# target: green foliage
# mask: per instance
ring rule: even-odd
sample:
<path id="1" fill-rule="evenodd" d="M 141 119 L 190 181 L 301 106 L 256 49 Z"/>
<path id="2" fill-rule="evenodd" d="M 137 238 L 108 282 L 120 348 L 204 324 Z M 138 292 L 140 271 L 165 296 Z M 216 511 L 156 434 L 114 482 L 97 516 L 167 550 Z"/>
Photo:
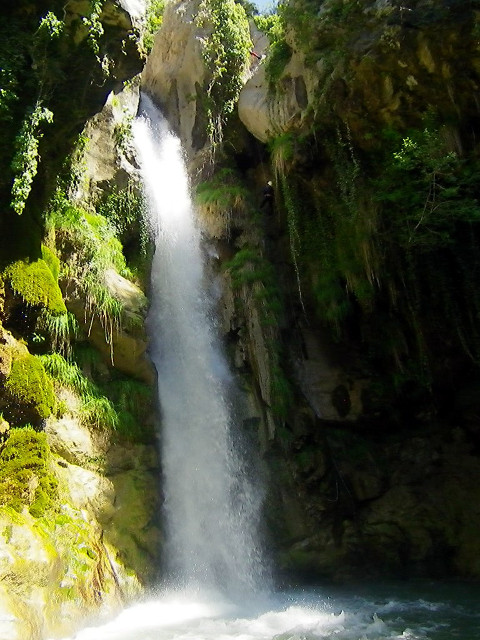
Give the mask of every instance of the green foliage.
<path id="1" fill-rule="evenodd" d="M 254 16 L 254 21 L 258 29 L 267 35 L 269 42 L 269 47 L 265 67 L 266 76 L 269 84 L 269 90 L 273 91 L 282 74 L 283 70 L 290 60 L 292 55 L 292 50 L 286 41 L 285 36 L 284 22 L 280 14 L 276 13 Z"/>
<path id="2" fill-rule="evenodd" d="M 105 0 L 90 0 L 90 9 L 87 16 L 82 17 L 83 24 L 88 28 L 88 40 L 90 48 L 97 57 L 100 51 L 99 41 L 104 33 L 104 29 L 100 19 L 100 17 Z"/>
<path id="3" fill-rule="evenodd" d="M 116 145 L 124 155 L 127 155 L 133 153 L 133 139 L 132 126 L 133 116 L 127 109 L 123 109 L 123 116 L 121 122 L 115 124 L 114 133 L 114 139 Z"/>
<path id="4" fill-rule="evenodd" d="M 258 12 L 257 6 L 254 2 L 250 2 L 250 0 L 235 0 L 237 3 L 241 5 L 244 9 L 246 14 L 249 18 L 255 16 Z"/>
<path id="5" fill-rule="evenodd" d="M 37 33 L 42 37 L 50 39 L 54 39 L 60 37 L 65 27 L 65 23 L 57 18 L 53 12 L 49 11 L 41 21 Z"/>
<path id="6" fill-rule="evenodd" d="M 270 44 L 272 44 L 283 37 L 283 28 L 280 16 L 276 13 L 269 14 L 259 14 L 252 17 L 257 28 L 268 36 Z"/>
<path id="7" fill-rule="evenodd" d="M 255 282 L 264 283 L 271 280 L 273 276 L 273 267 L 258 251 L 251 248 L 245 247 L 236 253 L 233 259 L 225 264 L 225 268 L 229 270 L 233 288 L 237 289 L 246 284 L 250 284 Z"/>
<path id="8" fill-rule="evenodd" d="M 52 381 L 47 374 L 40 358 L 29 354 L 25 354 L 18 357 L 14 358 L 10 373 L 5 383 L 5 388 L 9 394 L 13 397 L 16 403 L 25 404 L 36 412 L 41 419 L 45 419 L 51 414 L 55 407 L 55 398 Z"/>
<path id="9" fill-rule="evenodd" d="M 6 268 L 3 275 L 6 281 L 8 281 L 13 291 L 22 298 L 27 305 L 34 307 L 43 307 L 52 315 L 66 314 L 66 309 L 60 289 L 51 271 L 43 259 L 40 259 L 34 262 L 17 261 Z"/>
<path id="10" fill-rule="evenodd" d="M 293 133 L 288 132 L 272 139 L 269 143 L 269 149 L 271 157 L 271 162 L 274 173 L 279 177 L 282 176 L 286 176 L 294 156 L 296 143 L 299 138 Z"/>
<path id="11" fill-rule="evenodd" d="M 146 53 L 150 53 L 154 43 L 155 35 L 161 27 L 163 19 L 164 5 L 165 4 L 164 0 L 149 0 L 147 8 L 145 29 L 143 37 L 143 47 Z"/>
<path id="12" fill-rule="evenodd" d="M 290 251 L 291 258 L 295 269 L 299 299 L 303 309 L 304 307 L 302 294 L 301 277 L 299 263 L 301 247 L 301 239 L 299 231 L 299 224 L 298 220 L 302 213 L 302 200 L 297 192 L 296 184 L 294 180 L 288 178 L 290 172 L 289 168 L 292 164 L 297 146 L 300 141 L 293 133 L 286 133 L 270 141 L 271 163 L 276 176 L 277 182 L 280 186 L 283 197 L 283 203 L 287 216 L 287 222 L 289 235 Z"/>
<path id="13" fill-rule="evenodd" d="M 82 132 L 77 137 L 74 143 L 73 149 L 67 157 L 63 164 L 63 168 L 62 172 L 67 176 L 64 192 L 71 195 L 83 190 L 85 188 L 86 174 L 86 154 L 90 141 L 89 137 Z M 58 191 L 54 196 L 53 200 L 54 202 L 64 196 L 60 187 Z"/>
<path id="14" fill-rule="evenodd" d="M 210 33 L 204 41 L 203 46 L 203 56 L 210 78 L 206 93 L 206 107 L 210 140 L 215 144 L 222 140 L 223 125 L 233 110 L 242 86 L 242 75 L 247 68 L 249 51 L 251 46 L 248 21 L 244 8 L 232 0 L 201 0 L 196 20 L 197 27 L 209 29 Z"/>
<path id="15" fill-rule="evenodd" d="M 269 85 L 269 90 L 272 91 L 275 87 L 281 76 L 292 55 L 292 50 L 291 48 L 284 38 L 280 38 L 272 43 L 270 47 L 265 65 L 266 65 L 266 74 Z"/>
<path id="16" fill-rule="evenodd" d="M 152 397 L 152 389 L 142 382 L 130 378 L 122 377 L 122 378 L 111 381 L 105 386 L 105 390 L 113 402 L 118 418 L 117 430 L 124 436 L 134 441 L 138 442 L 151 440 L 151 429 Z"/>
<path id="17" fill-rule="evenodd" d="M 80 410 L 80 415 L 85 422 L 99 429 L 105 429 L 116 430 L 119 423 L 117 412 L 111 401 L 101 393 L 97 386 L 87 378 L 76 364 L 67 362 L 60 354 L 48 354 L 40 357 L 42 363 L 51 376 L 62 385 L 73 390 L 81 397 L 82 403 Z"/>
<path id="18" fill-rule="evenodd" d="M 97 205 L 97 212 L 112 223 L 116 231 L 119 235 L 123 235 L 132 231 L 136 227 L 145 227 L 146 205 L 143 194 L 139 191 L 130 187 L 120 190 L 115 187 L 112 191 L 104 195 Z"/>
<path id="19" fill-rule="evenodd" d="M 225 209 L 235 209 L 245 207 L 245 203 L 248 196 L 248 191 L 244 186 L 239 184 L 236 176 L 233 170 L 228 168 L 221 168 L 207 181 L 199 183 L 196 189 L 196 201 L 199 206 L 211 207 L 216 210 Z"/>
<path id="20" fill-rule="evenodd" d="M 42 335 L 46 334 L 49 340 L 51 349 L 66 356 L 70 355 L 71 347 L 71 338 L 77 336 L 79 328 L 78 322 L 73 314 L 69 312 L 59 315 L 53 315 L 45 311 L 37 319 L 36 330 Z"/>
<path id="21" fill-rule="evenodd" d="M 94 378 L 96 373 L 102 368 L 102 360 L 98 351 L 88 343 L 82 342 L 78 342 L 73 345 L 72 352 L 72 358 L 82 370 L 87 373 L 90 378 Z"/>
<path id="22" fill-rule="evenodd" d="M 89 424 L 98 429 L 118 430 L 119 421 L 117 412 L 111 401 L 106 396 L 94 394 L 89 396 L 87 395 L 82 397 L 81 418 Z"/>
<path id="23" fill-rule="evenodd" d="M 248 196 L 248 191 L 240 182 L 239 178 L 233 170 L 228 168 L 220 168 L 209 180 L 199 183 L 196 189 L 195 200 L 198 207 L 203 217 L 209 219 L 216 227 L 220 221 L 223 229 L 229 235 L 232 219 L 234 213 L 238 214 L 247 210 Z"/>
<path id="24" fill-rule="evenodd" d="M 285 33 L 284 22 L 281 16 L 277 13 L 266 15 L 254 16 L 256 26 L 267 35 L 270 44 L 265 65 L 265 70 L 270 91 L 273 91 L 282 73 L 292 56 L 292 49 L 285 39 Z"/>
<path id="25" fill-rule="evenodd" d="M 10 507 L 20 513 L 26 506 L 33 517 L 39 518 L 55 505 L 58 495 L 57 490 L 58 484 L 56 479 L 49 468 L 51 455 L 45 434 L 36 432 L 33 428 L 27 426 L 20 429 L 12 429 L 6 442 L 0 450 L 0 505 Z"/>
<path id="26" fill-rule="evenodd" d="M 122 311 L 122 304 L 109 291 L 105 284 L 105 274 L 110 269 L 114 269 L 127 278 L 131 274 L 126 265 L 121 244 L 117 237 L 114 225 L 102 215 L 89 213 L 70 202 L 61 191 L 57 190 L 50 206 L 46 223 L 49 234 L 63 258 L 62 275 L 76 285 L 79 295 L 85 296 L 87 309 L 92 316 L 97 315 L 105 328 L 109 341 L 115 327 L 119 325 Z"/>
<path id="27" fill-rule="evenodd" d="M 480 221 L 480 208 L 474 191 L 478 173 L 478 167 L 467 164 L 455 151 L 449 150 L 439 129 L 426 128 L 422 130 L 411 131 L 407 137 L 394 141 L 396 146 L 387 160 L 381 176 L 374 182 L 376 189 L 376 200 L 388 206 L 388 216 L 385 220 L 386 228 L 397 237 L 401 246 L 424 251 L 431 251 L 454 242 L 458 223 L 474 223 Z"/>
<path id="28" fill-rule="evenodd" d="M 480 273 L 480 254 L 478 186 L 480 164 L 474 154 L 461 154 L 457 132 L 437 126 L 430 115 L 422 128 L 401 133 L 389 130 L 380 135 L 378 144 L 366 162 L 364 153 L 356 148 L 354 136 L 345 125 L 314 132 L 308 139 L 286 138 L 272 143 L 272 165 L 276 166 L 279 214 L 285 213 L 305 304 L 314 308 L 318 318 L 342 344 L 354 344 L 359 350 L 368 377 L 375 381 L 370 392 L 372 414 L 404 416 L 407 397 L 412 415 L 417 407 L 428 402 L 433 382 L 446 365 L 437 357 L 440 351 L 450 353 L 450 362 L 467 358 L 480 362 L 480 333 L 476 319 L 480 313 L 480 295 L 475 274 Z M 320 156 L 323 168 L 315 173 L 313 166 Z M 294 165 L 300 157 L 302 162 L 302 172 Z"/>
<path id="29" fill-rule="evenodd" d="M 129 186 L 123 189 L 114 188 L 110 193 L 104 194 L 96 206 L 97 213 L 109 221 L 115 230 L 116 234 L 124 246 L 123 252 L 130 268 L 138 275 L 143 276 L 148 270 L 148 258 L 151 244 L 150 233 L 147 219 L 145 198 L 141 190 Z"/>
<path id="30" fill-rule="evenodd" d="M 81 398 L 80 414 L 82 421 L 98 429 L 108 429 L 116 431 L 126 437 L 135 441 L 140 441 L 151 436 L 146 427 L 151 411 L 151 404 L 152 392 L 148 386 L 138 381 L 123 376 L 107 382 L 100 386 L 87 377 L 76 363 L 68 361 L 57 353 L 40 356 L 41 361 L 49 375 L 61 385 L 74 391 Z M 83 349 L 80 355 L 78 350 L 74 353 L 82 361 L 82 366 L 90 370 L 93 374 L 98 364 L 98 352 L 90 349 Z"/>
<path id="31" fill-rule="evenodd" d="M 69 362 L 58 353 L 44 355 L 39 357 L 43 365 L 50 376 L 64 386 L 70 388 L 82 396 L 94 395 L 95 389 L 93 384 L 82 372 L 77 364 Z"/>
<path id="32" fill-rule="evenodd" d="M 19 215 L 23 212 L 26 202 L 31 190 L 33 181 L 37 172 L 38 164 L 38 153 L 39 141 L 43 135 L 39 130 L 42 123 L 51 123 L 53 119 L 53 113 L 42 106 L 38 101 L 33 110 L 28 114 L 23 123 L 15 142 L 16 152 L 12 162 L 12 168 L 15 175 L 12 188 L 12 197 L 11 206 Z"/>

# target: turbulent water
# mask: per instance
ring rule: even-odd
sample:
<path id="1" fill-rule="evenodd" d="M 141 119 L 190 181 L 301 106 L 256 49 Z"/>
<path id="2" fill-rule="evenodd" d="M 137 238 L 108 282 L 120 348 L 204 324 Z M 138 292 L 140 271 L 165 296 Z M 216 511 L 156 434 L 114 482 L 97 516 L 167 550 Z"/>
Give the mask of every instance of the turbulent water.
<path id="1" fill-rule="evenodd" d="M 127 609 L 115 620 L 103 626 L 86 628 L 74 640 L 344 640 L 479 640 L 480 633 L 479 587 L 456 585 L 425 584 L 421 585 L 377 585 L 373 587 L 359 584 L 347 591 L 330 588 L 279 594 L 264 600 L 260 599 L 243 607 L 205 595 L 167 593 L 157 599 Z"/>
<path id="2" fill-rule="evenodd" d="M 143 97 L 141 114 L 133 127 L 151 212 L 151 223 L 157 240 L 153 266 L 152 305 L 149 320 L 153 359 L 157 367 L 162 423 L 166 542 L 166 585 L 151 599 L 126 609 L 114 620 L 81 630 L 75 640 L 468 640 L 480 639 L 479 588 L 452 584 L 357 585 L 348 590 L 331 587 L 275 593 L 269 586 L 257 539 L 260 499 L 249 480 L 232 434 L 233 426 L 231 406 L 232 381 L 217 339 L 199 232 L 196 227 L 180 145 L 148 98 Z"/>

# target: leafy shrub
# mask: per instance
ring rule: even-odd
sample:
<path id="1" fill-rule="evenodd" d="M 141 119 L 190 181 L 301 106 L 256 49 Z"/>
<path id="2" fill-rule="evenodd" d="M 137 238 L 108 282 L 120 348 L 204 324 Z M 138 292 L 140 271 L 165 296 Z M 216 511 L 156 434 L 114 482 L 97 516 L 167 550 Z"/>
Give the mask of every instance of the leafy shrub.
<path id="1" fill-rule="evenodd" d="M 266 73 L 269 84 L 269 89 L 272 90 L 280 78 L 284 69 L 290 60 L 292 55 L 292 49 L 286 41 L 285 39 L 279 39 L 272 44 L 269 51 L 266 62 Z"/>
<path id="2" fill-rule="evenodd" d="M 9 283 L 13 291 L 22 298 L 27 305 L 34 307 L 38 306 L 45 308 L 51 315 L 58 315 L 66 313 L 66 309 L 60 289 L 53 275 L 51 270 L 42 258 L 34 262 L 17 261 L 8 266 L 4 271 L 4 277 Z"/>
<path id="3" fill-rule="evenodd" d="M 50 455 L 50 450 L 44 433 L 39 433 L 29 426 L 23 428 L 11 429 L 7 440 L 0 451 L 0 505 L 9 506 L 20 513 L 25 506 L 34 517 L 41 517 L 49 509 L 55 505 L 58 484 L 56 479 L 49 469 Z"/>
<path id="4" fill-rule="evenodd" d="M 469 166 L 456 152 L 449 149 L 442 138 L 440 130 L 427 127 L 422 130 L 413 130 L 405 137 L 401 138 L 390 132 L 389 137 L 394 139 L 390 157 L 386 159 L 382 174 L 374 183 L 376 188 L 376 200 L 388 206 L 389 214 L 385 221 L 390 232 L 395 234 L 402 246 L 427 251 L 437 249 L 454 241 L 456 228 L 459 223 L 480 222 L 480 211 L 475 190 L 477 167 Z M 389 144 L 391 150 L 392 140 Z"/>
<path id="5" fill-rule="evenodd" d="M 155 35 L 162 25 L 164 8 L 164 0 L 149 0 L 147 8 L 145 30 L 143 37 L 143 47 L 146 53 L 150 53 L 154 43 Z"/>
<path id="6" fill-rule="evenodd" d="M 120 190 L 115 188 L 109 193 L 103 195 L 96 205 L 97 213 L 107 219 L 115 230 L 117 236 L 123 245 L 123 250 L 128 266 L 138 277 L 143 278 L 148 270 L 148 259 L 151 246 L 151 237 L 146 212 L 146 203 L 143 193 L 137 189 L 129 187 Z"/>

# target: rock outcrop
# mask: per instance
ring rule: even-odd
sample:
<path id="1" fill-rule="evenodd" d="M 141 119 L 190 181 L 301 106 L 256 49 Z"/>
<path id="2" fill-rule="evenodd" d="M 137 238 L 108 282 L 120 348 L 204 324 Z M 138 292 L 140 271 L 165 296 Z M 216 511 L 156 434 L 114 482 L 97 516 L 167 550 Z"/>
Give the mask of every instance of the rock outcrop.
<path id="1" fill-rule="evenodd" d="M 182 2 L 173 2 L 166 5 L 161 32 L 155 39 L 155 43 L 142 75 L 142 86 L 154 99 L 168 119 L 170 125 L 178 133 L 191 161 L 196 154 L 202 150 L 207 142 L 206 133 L 206 122 L 203 116 L 203 106 L 202 102 L 207 74 L 202 54 L 202 42 L 207 34 L 204 29 L 199 29 L 196 23 L 196 18 L 201 0 L 187 0 Z"/>

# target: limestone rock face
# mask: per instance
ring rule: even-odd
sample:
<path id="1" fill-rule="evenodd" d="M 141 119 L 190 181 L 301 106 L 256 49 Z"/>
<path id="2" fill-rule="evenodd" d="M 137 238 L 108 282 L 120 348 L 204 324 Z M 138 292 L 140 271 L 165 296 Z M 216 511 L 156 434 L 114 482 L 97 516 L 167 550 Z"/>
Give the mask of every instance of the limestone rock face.
<path id="1" fill-rule="evenodd" d="M 331 421 L 355 421 L 362 415 L 363 409 L 361 398 L 363 380 L 353 379 L 347 375 L 332 352 L 332 347 L 326 339 L 319 333 L 303 328 L 302 335 L 303 353 L 292 354 L 295 359 L 296 378 L 309 404 L 320 419 Z"/>
<path id="2" fill-rule="evenodd" d="M 190 157 L 202 149 L 206 142 L 205 122 L 200 122 L 202 111 L 200 107 L 206 80 L 206 73 L 202 55 L 202 38 L 206 34 L 195 25 L 195 19 L 200 0 L 179 0 L 166 4 L 162 27 L 155 40 L 154 46 L 142 74 L 142 88 L 151 95 L 164 113 L 170 124 L 179 135 L 186 150 Z"/>
<path id="3" fill-rule="evenodd" d="M 86 200 L 96 196 L 100 190 L 115 187 L 122 189 L 126 187 L 130 180 L 136 180 L 137 171 L 130 139 L 130 130 L 131 122 L 137 113 L 139 98 L 139 83 L 134 81 L 119 92 L 110 93 L 102 110 L 87 122 L 84 133 L 90 139 L 84 155 L 85 175 L 87 187 L 86 192 L 76 194 L 78 199 Z"/>
<path id="4" fill-rule="evenodd" d="M 294 129 L 301 123 L 302 115 L 308 104 L 308 96 L 306 79 L 313 76 L 304 65 L 302 56 L 298 54 L 292 56 L 284 71 L 280 80 L 275 89 L 270 89 L 266 75 L 264 61 L 254 66 L 252 75 L 241 90 L 238 103 L 238 112 L 240 119 L 247 129 L 260 141 L 265 142 L 272 138 Z M 265 48 L 261 44 L 259 49 Z"/>

